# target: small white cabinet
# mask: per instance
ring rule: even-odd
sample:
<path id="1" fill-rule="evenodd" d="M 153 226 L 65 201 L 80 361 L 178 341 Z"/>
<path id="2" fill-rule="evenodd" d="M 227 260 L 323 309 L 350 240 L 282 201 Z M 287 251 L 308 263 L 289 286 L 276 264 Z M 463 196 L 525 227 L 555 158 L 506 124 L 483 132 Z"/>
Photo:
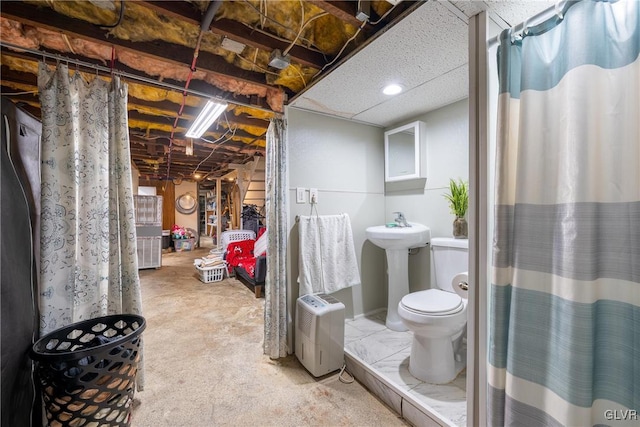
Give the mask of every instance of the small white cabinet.
<path id="1" fill-rule="evenodd" d="M 426 162 L 425 123 L 420 121 L 417 121 L 385 131 L 384 152 L 385 150 L 385 182 L 391 182 L 411 180 L 421 178 L 426 178 Z"/>
<path id="2" fill-rule="evenodd" d="M 162 196 L 134 195 L 134 208 L 136 228 L 138 267 L 139 269 L 156 268 L 160 268 L 162 259 L 162 204 L 163 200 Z"/>

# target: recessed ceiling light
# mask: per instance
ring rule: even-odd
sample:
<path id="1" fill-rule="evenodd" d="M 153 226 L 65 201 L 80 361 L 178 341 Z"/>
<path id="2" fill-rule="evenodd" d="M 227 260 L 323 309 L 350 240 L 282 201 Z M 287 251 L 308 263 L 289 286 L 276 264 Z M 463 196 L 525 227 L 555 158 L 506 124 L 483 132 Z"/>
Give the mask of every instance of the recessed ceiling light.
<path id="1" fill-rule="evenodd" d="M 386 95 L 395 95 L 401 93 L 403 89 L 401 85 L 395 84 L 389 84 L 383 88 L 383 93 Z"/>

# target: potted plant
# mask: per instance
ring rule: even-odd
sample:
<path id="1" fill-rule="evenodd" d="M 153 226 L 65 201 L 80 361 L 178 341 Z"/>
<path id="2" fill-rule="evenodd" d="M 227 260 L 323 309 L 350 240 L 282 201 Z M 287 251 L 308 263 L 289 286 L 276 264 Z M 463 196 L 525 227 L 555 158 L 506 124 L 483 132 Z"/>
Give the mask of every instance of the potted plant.
<path id="1" fill-rule="evenodd" d="M 453 236 L 460 239 L 467 238 L 468 234 L 468 226 L 465 217 L 468 206 L 468 183 L 459 178 L 457 181 L 450 179 L 449 192 L 443 195 L 448 200 L 451 211 L 455 216 L 453 224 Z"/>

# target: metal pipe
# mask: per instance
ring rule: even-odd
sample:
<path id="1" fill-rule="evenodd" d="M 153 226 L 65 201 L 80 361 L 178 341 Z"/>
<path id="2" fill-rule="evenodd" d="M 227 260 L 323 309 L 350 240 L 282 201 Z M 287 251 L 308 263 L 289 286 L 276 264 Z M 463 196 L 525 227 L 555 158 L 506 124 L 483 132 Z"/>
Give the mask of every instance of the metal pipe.
<path id="1" fill-rule="evenodd" d="M 201 23 L 201 32 L 204 32 L 208 31 L 216 12 L 218 11 L 222 4 L 222 0 L 214 0 L 210 2 L 206 12 Z"/>
<path id="2" fill-rule="evenodd" d="M 536 14 L 522 22 L 512 27 L 511 26 L 512 34 L 517 34 L 523 32 L 522 37 L 524 37 L 529 34 L 525 31 L 532 26 L 532 22 L 538 23 L 534 25 L 539 25 L 555 17 L 559 18 L 558 23 L 562 21 L 564 15 L 570 7 L 577 3 L 576 1 L 568 1 L 564 2 L 561 0 L 554 5 Z M 490 39 L 487 44 L 487 49 L 490 49 L 500 42 L 500 33 Z"/>

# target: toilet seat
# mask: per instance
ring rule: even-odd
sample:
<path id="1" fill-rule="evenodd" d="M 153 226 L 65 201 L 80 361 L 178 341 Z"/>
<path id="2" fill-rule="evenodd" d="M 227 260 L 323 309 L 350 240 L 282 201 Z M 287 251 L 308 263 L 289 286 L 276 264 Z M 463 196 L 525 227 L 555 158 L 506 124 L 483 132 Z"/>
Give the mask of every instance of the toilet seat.
<path id="1" fill-rule="evenodd" d="M 415 314 L 421 315 L 438 316 L 452 315 L 463 310 L 464 305 L 461 297 L 457 294 L 436 289 L 428 289 L 430 290 L 421 291 L 408 294 L 403 297 L 400 303 L 404 309 Z"/>

